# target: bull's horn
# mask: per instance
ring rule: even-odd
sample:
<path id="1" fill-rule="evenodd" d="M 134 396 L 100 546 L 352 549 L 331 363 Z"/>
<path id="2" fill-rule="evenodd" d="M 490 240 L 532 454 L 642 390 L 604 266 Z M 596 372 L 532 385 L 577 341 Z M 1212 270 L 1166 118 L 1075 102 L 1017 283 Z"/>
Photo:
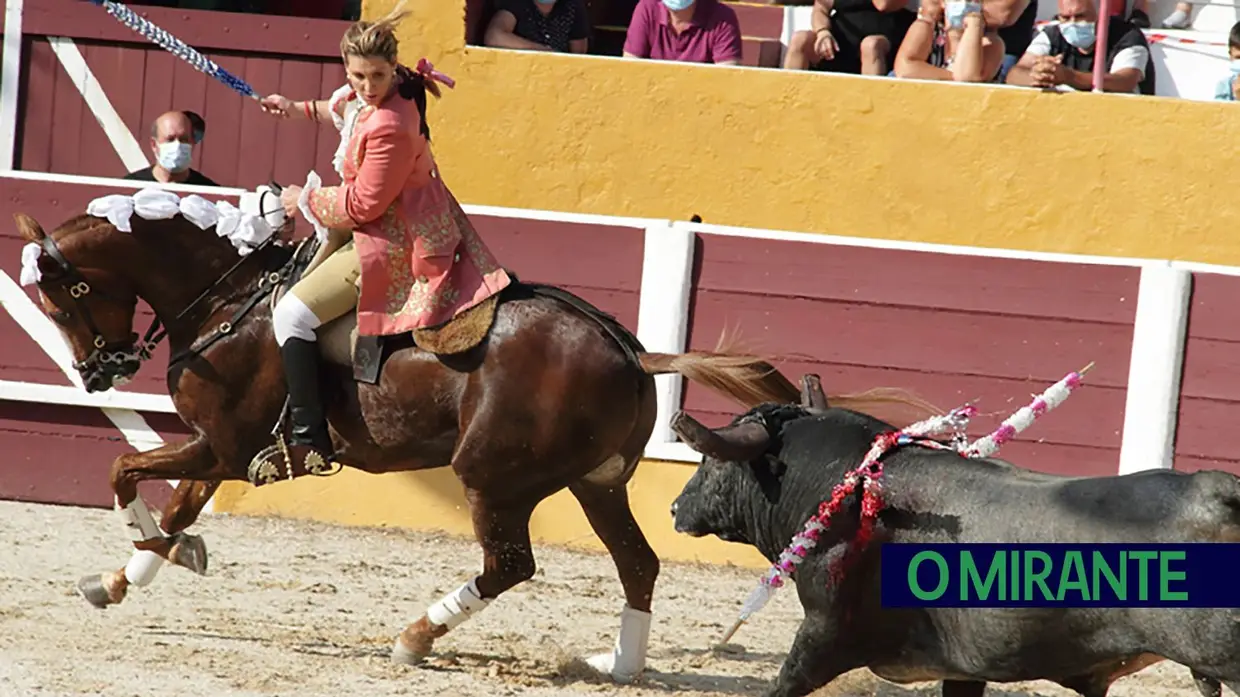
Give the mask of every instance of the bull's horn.
<path id="1" fill-rule="evenodd" d="M 748 462 L 760 456 L 765 450 L 769 442 L 770 435 L 761 423 L 749 422 L 714 430 L 707 428 L 684 411 L 678 411 L 670 422 L 671 429 L 686 443 L 695 450 L 703 454 L 720 460 L 732 462 Z"/>
<path id="2" fill-rule="evenodd" d="M 809 373 L 802 376 L 801 383 L 801 407 L 811 410 L 824 410 L 828 408 L 828 403 L 824 392 L 821 386 L 820 378 L 817 374 Z"/>

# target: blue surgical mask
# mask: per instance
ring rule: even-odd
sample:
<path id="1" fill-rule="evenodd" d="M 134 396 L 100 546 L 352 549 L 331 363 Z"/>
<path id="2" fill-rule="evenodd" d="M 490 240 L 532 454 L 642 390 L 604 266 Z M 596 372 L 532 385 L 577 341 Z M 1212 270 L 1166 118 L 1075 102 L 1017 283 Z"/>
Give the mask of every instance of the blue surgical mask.
<path id="1" fill-rule="evenodd" d="M 1234 59 L 1230 61 L 1230 71 L 1234 74 L 1240 75 L 1240 59 Z"/>
<path id="2" fill-rule="evenodd" d="M 171 141 L 158 144 L 157 162 L 161 167 L 171 172 L 182 172 L 189 167 L 192 154 L 192 146 L 188 143 L 177 141 Z"/>
<path id="3" fill-rule="evenodd" d="M 662 0 L 663 4 L 671 11 L 679 11 L 687 9 L 692 6 L 695 0 Z"/>
<path id="4" fill-rule="evenodd" d="M 1087 49 L 1094 45 L 1095 41 L 1095 24 L 1086 22 L 1073 22 L 1075 23 L 1060 24 L 1059 27 L 1064 39 L 1073 46 L 1079 49 Z"/>

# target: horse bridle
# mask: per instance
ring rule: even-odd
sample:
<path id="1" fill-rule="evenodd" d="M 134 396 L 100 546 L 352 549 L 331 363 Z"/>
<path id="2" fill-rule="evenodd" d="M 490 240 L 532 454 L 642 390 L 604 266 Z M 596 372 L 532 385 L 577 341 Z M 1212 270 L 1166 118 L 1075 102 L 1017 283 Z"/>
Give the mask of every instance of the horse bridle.
<path id="1" fill-rule="evenodd" d="M 142 347 L 136 347 L 132 337 L 120 340 L 108 340 L 98 328 L 84 299 L 92 294 L 132 307 L 137 305 L 137 297 L 124 298 L 93 288 L 82 273 L 64 257 L 51 236 L 45 236 L 41 242 L 42 251 L 57 264 L 58 268 L 56 279 L 72 300 L 74 311 L 79 314 L 92 337 L 92 351 L 84 360 L 72 362 L 73 368 L 84 374 L 112 365 L 118 368 L 128 362 L 140 363 L 150 356 L 145 345 L 157 329 L 158 318 L 152 323 Z"/>
<path id="2" fill-rule="evenodd" d="M 41 243 L 42 251 L 59 266 L 55 279 L 73 301 L 73 310 L 80 314 L 85 325 L 92 336 L 92 352 L 81 361 L 74 361 L 72 365 L 84 378 L 93 377 L 96 371 L 108 374 L 114 379 L 135 374 L 143 363 L 151 358 L 156 347 L 166 337 L 167 332 L 159 317 L 155 316 L 144 334 L 140 343 L 134 341 L 132 331 L 128 339 L 108 340 L 98 328 L 84 299 L 91 294 L 135 308 L 138 299 L 136 294 L 131 298 L 119 297 L 94 288 L 85 277 L 63 254 L 51 236 L 45 236 Z M 180 320 L 199 304 L 249 258 L 279 237 L 281 230 L 274 231 L 248 255 L 243 256 L 181 311 L 174 320 Z M 268 211 L 262 206 L 266 196 L 271 195 L 278 197 L 283 188 L 273 181 L 268 184 L 275 193 L 262 191 L 259 198 L 259 216 L 265 219 Z M 127 364 L 134 364 L 134 369 L 125 376 L 119 369 Z M 292 222 L 290 218 L 285 221 L 285 226 Z"/>

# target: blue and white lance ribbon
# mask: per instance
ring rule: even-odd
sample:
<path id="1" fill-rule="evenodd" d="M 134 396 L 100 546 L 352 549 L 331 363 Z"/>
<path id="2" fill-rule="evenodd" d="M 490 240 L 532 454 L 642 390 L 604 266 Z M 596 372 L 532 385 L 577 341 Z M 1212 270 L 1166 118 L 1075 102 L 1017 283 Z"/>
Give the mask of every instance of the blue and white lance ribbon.
<path id="1" fill-rule="evenodd" d="M 95 4 L 102 7 L 117 20 L 131 29 L 189 63 L 192 67 L 217 80 L 241 94 L 256 99 L 260 99 L 259 95 L 248 83 L 219 66 L 188 45 L 134 12 L 123 4 L 109 0 L 90 0 Z"/>

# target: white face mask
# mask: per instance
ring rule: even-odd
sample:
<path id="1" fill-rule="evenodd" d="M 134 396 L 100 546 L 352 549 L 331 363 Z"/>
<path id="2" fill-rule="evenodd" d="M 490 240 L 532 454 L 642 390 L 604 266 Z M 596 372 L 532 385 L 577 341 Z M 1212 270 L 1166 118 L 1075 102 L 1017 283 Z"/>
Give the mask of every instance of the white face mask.
<path id="1" fill-rule="evenodd" d="M 181 172 L 189 168 L 192 155 L 192 144 L 176 141 L 159 143 L 157 159 L 159 166 L 171 172 Z"/>

